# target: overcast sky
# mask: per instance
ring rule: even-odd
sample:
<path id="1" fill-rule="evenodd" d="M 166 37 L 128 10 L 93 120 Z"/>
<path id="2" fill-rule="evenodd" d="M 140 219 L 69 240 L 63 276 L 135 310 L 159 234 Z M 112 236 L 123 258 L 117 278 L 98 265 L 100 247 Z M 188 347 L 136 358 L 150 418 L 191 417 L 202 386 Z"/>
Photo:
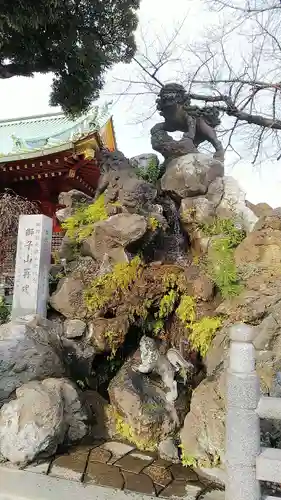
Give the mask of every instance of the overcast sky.
<path id="1" fill-rule="evenodd" d="M 118 146 L 128 157 L 139 154 L 152 151 L 150 143 L 149 128 L 160 119 L 156 113 L 150 120 L 146 119 L 153 104 L 153 97 L 144 95 L 137 98 L 131 96 L 119 97 L 118 93 L 124 89 L 124 84 L 119 80 L 126 79 L 129 74 L 132 79 L 136 76 L 134 67 L 121 65 L 109 73 L 107 81 L 101 100 L 113 100 L 112 110 L 116 131 Z M 163 0 L 142 0 L 139 14 L 140 20 L 140 27 L 137 34 L 138 43 L 144 45 L 144 40 L 150 51 L 154 48 L 154 36 L 156 32 L 167 40 L 174 29 L 187 14 L 185 26 L 181 33 L 181 39 L 186 43 L 192 39 L 199 38 L 204 26 L 213 21 L 212 16 L 203 8 L 201 0 L 174 0 L 170 2 L 163 2 Z M 32 79 L 28 78 L 14 78 L 7 80 L 0 80 L 1 98 L 0 119 L 46 113 L 56 109 L 48 105 L 52 75 L 38 75 Z M 250 159 L 240 163 L 234 167 L 230 165 L 230 159 L 226 157 L 226 172 L 238 179 L 247 194 L 248 199 L 254 202 L 266 202 L 275 207 L 281 205 L 281 162 L 270 161 L 259 168 L 251 166 Z M 177 76 L 176 69 L 171 65 L 166 68 L 165 79 L 175 80 Z"/>

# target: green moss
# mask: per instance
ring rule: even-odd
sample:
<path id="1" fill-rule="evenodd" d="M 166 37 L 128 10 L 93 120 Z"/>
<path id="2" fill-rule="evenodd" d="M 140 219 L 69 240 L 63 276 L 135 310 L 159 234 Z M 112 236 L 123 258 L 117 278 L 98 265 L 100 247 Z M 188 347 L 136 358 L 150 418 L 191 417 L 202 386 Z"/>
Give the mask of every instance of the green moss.
<path id="1" fill-rule="evenodd" d="M 221 326 L 222 322 L 219 317 L 210 317 L 206 316 L 197 321 L 196 320 L 196 306 L 194 298 L 190 296 L 183 295 L 176 311 L 178 317 L 186 328 L 187 337 L 193 349 L 200 352 L 201 356 L 205 357 L 209 349 L 216 332 Z"/>
<path id="2" fill-rule="evenodd" d="M 137 435 L 132 427 L 126 422 L 124 420 L 122 416 L 116 412 L 112 412 L 115 420 L 115 426 L 117 434 L 124 440 L 134 444 L 137 449 L 145 451 L 155 451 L 157 448 L 157 443 L 151 440 L 146 440 Z"/>
<path id="3" fill-rule="evenodd" d="M 114 298 L 114 296 L 120 295 L 123 291 L 128 291 L 129 288 L 140 275 L 142 268 L 142 262 L 139 257 L 135 257 L 131 262 L 127 263 L 116 264 L 112 272 L 111 273 L 107 273 L 95 279 L 90 286 L 85 292 L 84 297 L 86 306 L 89 312 L 94 313 L 100 310 Z"/>
<path id="4" fill-rule="evenodd" d="M 91 235 L 94 229 L 94 224 L 99 221 L 108 219 L 108 215 L 105 206 L 105 198 L 102 194 L 93 204 L 82 206 L 77 209 L 74 214 L 63 222 L 62 226 L 68 236 L 78 242 L 80 242 Z"/>
<path id="5" fill-rule="evenodd" d="M 238 271 L 235 264 L 234 253 L 234 249 L 242 242 L 245 237 L 245 231 L 238 227 L 236 227 L 234 221 L 230 219 L 216 219 L 211 225 L 203 224 L 199 225 L 199 227 L 205 236 L 213 237 L 209 249 L 207 259 L 207 270 L 209 275 L 220 291 L 223 298 L 234 296 L 239 294 L 242 288 L 239 279 Z"/>
<path id="6" fill-rule="evenodd" d="M 193 467 L 193 468 L 197 467 L 197 462 L 196 458 L 192 456 L 187 454 L 184 450 L 182 445 L 179 446 L 182 448 L 181 458 L 181 462 L 184 467 Z"/>
<path id="7" fill-rule="evenodd" d="M 153 232 L 154 232 L 159 228 L 161 227 L 160 221 L 154 217 L 149 217 L 148 220 L 148 228 Z"/>

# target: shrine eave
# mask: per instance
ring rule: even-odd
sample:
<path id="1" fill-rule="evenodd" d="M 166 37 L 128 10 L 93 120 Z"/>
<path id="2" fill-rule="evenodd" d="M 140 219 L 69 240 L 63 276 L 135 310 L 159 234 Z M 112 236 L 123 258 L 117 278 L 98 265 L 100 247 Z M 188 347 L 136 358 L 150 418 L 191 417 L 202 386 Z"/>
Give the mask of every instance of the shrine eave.
<path id="1" fill-rule="evenodd" d="M 10 154 L 7 156 L 0 156 L 0 164 L 5 163 L 38 158 L 42 156 L 47 156 L 58 153 L 70 150 L 75 150 L 75 142 L 70 142 L 65 144 L 64 144 L 46 149 L 46 148 L 39 149 L 28 152 L 24 152 L 20 153 Z"/>

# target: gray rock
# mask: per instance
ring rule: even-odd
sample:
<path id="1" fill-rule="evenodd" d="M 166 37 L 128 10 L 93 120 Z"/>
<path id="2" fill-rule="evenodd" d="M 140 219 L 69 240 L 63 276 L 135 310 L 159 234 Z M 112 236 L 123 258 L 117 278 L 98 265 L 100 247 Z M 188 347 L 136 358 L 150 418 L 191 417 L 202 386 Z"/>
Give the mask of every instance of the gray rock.
<path id="1" fill-rule="evenodd" d="M 101 262 L 103 261 L 105 255 L 107 253 L 110 263 L 127 262 L 128 258 L 125 250 L 128 245 L 141 239 L 147 230 L 147 222 L 145 217 L 135 214 L 123 213 L 112 216 L 107 220 L 96 223 L 94 233 L 83 243 L 82 250 L 84 255 L 88 255 Z"/>
<path id="2" fill-rule="evenodd" d="M 37 379 L 41 380 L 48 377 L 60 377 L 64 375 L 64 368 L 61 360 L 59 356 L 58 345 L 58 340 L 55 331 L 52 331 L 52 324 L 49 322 L 40 323 L 34 318 L 23 318 L 15 322 L 10 322 L 0 326 L 0 405 L 7 401 L 13 392 L 19 387 L 25 383 Z"/>
<path id="3" fill-rule="evenodd" d="M 62 192 L 59 194 L 58 201 L 60 205 L 65 205 L 65 207 L 70 208 L 74 208 L 82 204 L 89 204 L 93 203 L 93 198 L 78 190 L 74 189 L 67 192 Z"/>
<path id="4" fill-rule="evenodd" d="M 26 465 L 40 455 L 49 456 L 55 453 L 58 445 L 64 442 L 74 442 L 85 436 L 88 430 L 87 423 L 87 415 L 82 406 L 76 389 L 72 383 L 65 379 L 47 379 L 42 382 L 34 381 L 24 385 L 16 391 L 17 399 L 5 404 L 0 411 L 0 454 L 14 464 Z"/>
<path id="5" fill-rule="evenodd" d="M 178 454 L 178 449 L 175 444 L 174 440 L 172 437 L 168 437 L 168 438 L 164 440 L 159 443 L 158 450 L 160 458 L 166 460 L 171 461 L 174 463 L 180 463 L 179 457 Z"/>
<path id="6" fill-rule="evenodd" d="M 75 338 L 82 337 L 85 332 L 87 326 L 85 322 L 81 320 L 77 319 L 72 319 L 74 320 L 66 320 L 64 323 L 64 334 L 66 338 L 71 339 Z"/>
<path id="7" fill-rule="evenodd" d="M 129 161 L 134 168 L 140 168 L 146 170 L 151 162 L 157 166 L 159 165 L 159 160 L 157 155 L 152 153 L 146 153 L 148 154 L 143 154 L 132 157 Z"/>
<path id="8" fill-rule="evenodd" d="M 222 177 L 224 174 L 224 168 L 222 163 L 218 160 L 209 155 L 198 153 L 191 153 L 172 160 L 168 163 L 166 171 L 161 180 L 161 187 L 163 191 L 168 193 L 174 198 L 179 201 L 182 199 L 206 194 L 209 186 L 217 177 Z"/>

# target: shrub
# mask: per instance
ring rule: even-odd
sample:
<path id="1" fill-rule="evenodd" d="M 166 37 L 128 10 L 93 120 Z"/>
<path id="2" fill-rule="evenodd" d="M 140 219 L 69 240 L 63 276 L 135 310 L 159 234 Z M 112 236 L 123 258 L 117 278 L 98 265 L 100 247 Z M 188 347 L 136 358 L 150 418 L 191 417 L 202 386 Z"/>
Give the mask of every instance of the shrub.
<path id="1" fill-rule="evenodd" d="M 161 175 L 161 171 L 160 167 L 157 162 L 153 159 L 152 158 L 149 162 L 147 167 L 137 167 L 136 169 L 136 173 L 137 177 L 146 181 L 154 185 L 155 185 L 157 181 L 160 177 Z"/>
<path id="2" fill-rule="evenodd" d="M 105 199 L 104 195 L 100 195 L 95 202 L 89 205 L 82 205 L 75 211 L 73 215 L 68 218 L 62 223 L 62 227 L 70 238 L 79 242 L 91 235 L 94 229 L 94 224 L 102 220 L 106 220 L 108 216 L 105 205 Z"/>

